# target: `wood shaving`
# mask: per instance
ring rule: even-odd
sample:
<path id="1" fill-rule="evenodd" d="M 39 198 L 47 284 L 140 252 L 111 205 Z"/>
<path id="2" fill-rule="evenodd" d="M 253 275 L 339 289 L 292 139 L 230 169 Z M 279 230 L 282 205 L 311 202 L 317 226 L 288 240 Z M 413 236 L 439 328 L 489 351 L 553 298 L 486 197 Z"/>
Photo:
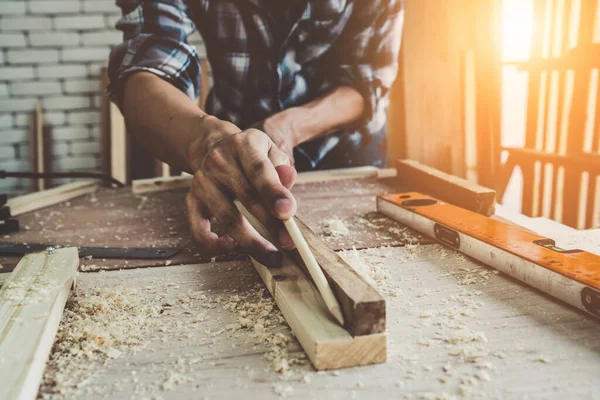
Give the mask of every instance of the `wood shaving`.
<path id="1" fill-rule="evenodd" d="M 323 233 L 327 236 L 334 237 L 338 238 L 339 237 L 347 236 L 350 232 L 347 226 L 344 221 L 338 218 L 330 218 L 332 219 L 327 219 L 323 221 L 323 228 L 324 226 Z"/>
<path id="2" fill-rule="evenodd" d="M 84 292 L 77 289 L 74 295 L 68 300 L 44 377 L 40 392 L 47 399 L 71 397 L 80 393 L 93 376 L 96 367 L 124 354 L 134 354 L 147 346 L 146 334 L 151 326 L 158 324 L 161 306 L 147 297 L 136 296 L 138 291 L 133 289 L 124 290 L 118 289 L 94 289 Z"/>

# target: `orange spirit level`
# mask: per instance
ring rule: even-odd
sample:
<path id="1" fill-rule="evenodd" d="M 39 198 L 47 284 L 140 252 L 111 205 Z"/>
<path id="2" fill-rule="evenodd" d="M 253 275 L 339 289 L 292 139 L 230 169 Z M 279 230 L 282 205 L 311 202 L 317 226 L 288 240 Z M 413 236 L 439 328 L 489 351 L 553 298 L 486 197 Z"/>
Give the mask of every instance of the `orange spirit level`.
<path id="1" fill-rule="evenodd" d="M 378 196 L 377 201 L 378 211 L 479 261 L 495 268 L 523 282 L 600 318 L 600 256 L 580 250 L 567 250 L 557 247 L 552 239 L 542 237 L 518 227 L 475 213 L 416 192 L 403 193 Z"/>

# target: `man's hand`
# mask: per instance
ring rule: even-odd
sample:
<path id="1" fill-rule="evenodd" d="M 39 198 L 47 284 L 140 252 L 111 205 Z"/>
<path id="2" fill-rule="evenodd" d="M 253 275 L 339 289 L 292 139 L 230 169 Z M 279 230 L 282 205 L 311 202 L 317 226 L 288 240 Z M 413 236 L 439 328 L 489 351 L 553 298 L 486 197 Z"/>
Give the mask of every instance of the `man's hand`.
<path id="1" fill-rule="evenodd" d="M 235 126 L 212 117 L 206 117 L 202 124 L 210 125 L 209 134 L 191 144 L 189 151 L 189 163 L 196 171 L 186 202 L 192 233 L 201 244 L 214 251 L 232 249 L 234 240 L 254 258 L 265 265 L 272 266 L 280 264 L 282 256 L 274 245 L 262 237 L 250 224 L 234 205 L 233 200 L 238 199 L 269 231 L 282 249 L 293 249 L 294 245 L 281 220 L 291 218 L 296 213 L 296 201 L 289 190 L 295 181 L 296 172 L 285 152 L 278 148 L 268 135 L 257 129 L 250 129 L 240 132 Z M 211 230 L 211 217 L 215 217 L 224 229 L 225 235 L 220 237 Z"/>
<path id="2" fill-rule="evenodd" d="M 295 109 L 290 109 L 277 113 L 266 119 L 258 122 L 253 125 L 253 127 L 262 131 L 268 135 L 278 148 L 282 150 L 288 157 L 292 166 L 294 165 L 294 161 L 293 150 L 300 142 L 297 132 L 293 129 L 294 122 L 299 117 L 295 115 Z"/>

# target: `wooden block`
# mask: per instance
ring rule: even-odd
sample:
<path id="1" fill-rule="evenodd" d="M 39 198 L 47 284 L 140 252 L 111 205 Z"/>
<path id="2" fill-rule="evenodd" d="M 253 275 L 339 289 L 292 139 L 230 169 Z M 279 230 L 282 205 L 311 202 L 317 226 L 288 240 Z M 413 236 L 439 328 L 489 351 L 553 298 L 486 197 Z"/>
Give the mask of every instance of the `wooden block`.
<path id="1" fill-rule="evenodd" d="M 32 125 L 32 129 L 30 143 L 31 148 L 33 152 L 31 159 L 32 161 L 32 168 L 34 172 L 42 173 L 46 172 L 45 165 L 45 160 L 43 123 L 43 116 L 41 104 L 38 102 L 33 114 Z M 36 190 L 39 191 L 46 189 L 46 181 L 43 179 L 37 179 L 36 184 Z"/>
<path id="2" fill-rule="evenodd" d="M 317 370 L 334 369 L 363 365 L 381 363 L 386 361 L 387 338 L 385 333 L 354 337 L 337 323 L 327 309 L 318 291 L 294 262 L 286 256 L 282 267 L 270 269 L 252 259 L 253 264 L 275 300 L 289 325 L 311 361 Z"/>
<path id="3" fill-rule="evenodd" d="M 342 368 L 363 365 L 382 363 L 386 361 L 387 353 L 387 338 L 385 333 L 376 333 L 359 336 L 354 335 L 339 324 L 327 309 L 318 290 L 294 260 L 285 255 L 282 266 L 275 268 L 268 268 L 251 258 L 257 271 L 278 305 L 290 327 L 316 369 L 321 370 Z M 260 234 L 268 238 L 268 233 L 262 224 L 257 220 L 242 206 L 238 202 L 238 207 Z M 359 306 L 353 310 L 345 309 L 349 317 L 362 314 Z M 355 273 L 357 285 L 362 286 L 361 282 L 367 283 Z M 342 281 L 341 286 L 346 287 L 347 281 Z M 370 295 L 367 289 L 366 297 Z M 371 288 L 374 294 L 379 295 Z M 349 318 L 345 315 L 347 323 Z M 382 326 L 377 326 L 377 331 Z M 356 321 L 356 317 L 350 320 Z"/>
<path id="4" fill-rule="evenodd" d="M 426 166 L 412 160 L 398 160 L 396 168 L 397 170 L 397 176 L 400 181 L 410 187 L 411 190 L 423 192 L 447 202 L 466 209 L 488 216 L 493 215 L 496 201 L 496 195 L 495 191 L 455 176 L 440 171 L 434 168 Z"/>
<path id="5" fill-rule="evenodd" d="M 344 327 L 353 336 L 369 335 L 384 332 L 386 325 L 385 299 L 338 255 L 321 241 L 312 230 L 299 219 L 295 218 L 298 226 L 309 246 L 329 283 L 334 294 L 341 307 L 345 322 Z M 242 206 L 236 202 L 242 212 L 257 231 L 269 240 L 269 234 L 259 221 L 255 218 Z M 301 268 L 305 274 L 306 269 L 299 254 L 295 252 L 289 252 L 288 256 L 297 268 Z"/>
<path id="6" fill-rule="evenodd" d="M 386 327 L 386 316 L 385 301 L 381 295 L 336 253 L 332 250 L 303 222 L 299 219 L 295 218 L 298 226 L 326 277 L 341 307 L 345 322 L 345 328 L 354 336 L 367 335 L 384 332 Z M 306 270 L 301 258 L 296 251 L 289 254 L 301 269 Z"/>
<path id="7" fill-rule="evenodd" d="M 78 181 L 63 185 L 50 189 L 28 194 L 21 196 L 9 199 L 7 205 L 10 209 L 11 216 L 17 216 L 24 213 L 36 210 L 69 200 L 82 195 L 94 192 L 98 186 L 95 180 L 86 180 L 84 181 Z"/>
<path id="8" fill-rule="evenodd" d="M 74 281 L 79 261 L 77 249 L 72 247 L 56 250 L 50 254 L 45 252 L 31 254 L 23 257 L 0 291 L 0 353 L 3 357 L 0 361 L 0 374 L 2 381 L 0 392 L 0 399 L 35 399 L 58 327 L 67 298 Z"/>

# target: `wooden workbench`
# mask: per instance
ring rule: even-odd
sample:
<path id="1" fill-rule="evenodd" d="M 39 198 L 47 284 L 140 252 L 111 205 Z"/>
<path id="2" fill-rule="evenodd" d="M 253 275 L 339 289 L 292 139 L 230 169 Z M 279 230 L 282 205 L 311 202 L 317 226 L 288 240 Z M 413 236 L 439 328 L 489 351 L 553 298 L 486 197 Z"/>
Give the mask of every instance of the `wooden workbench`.
<path id="1" fill-rule="evenodd" d="M 351 230 L 351 235 L 323 238 L 351 264 L 368 275 L 386 299 L 389 343 L 387 364 L 320 373 L 313 371 L 276 309 L 264 316 L 267 335 L 257 335 L 254 328 L 240 325 L 240 313 L 248 308 L 269 310 L 273 304 L 251 264 L 239 253 L 219 256 L 213 261 L 189 240 L 183 209 L 184 190 L 135 196 L 126 190 L 103 189 L 100 193 L 22 217 L 22 225 L 30 227 L 5 240 L 85 245 L 178 246 L 187 249 L 164 268 L 139 268 L 166 264 L 137 261 L 125 262 L 86 260 L 85 265 L 110 270 L 79 275 L 76 295 L 70 307 L 94 299 L 99 314 L 106 312 L 110 320 L 102 329 L 110 333 L 118 326 L 138 339 L 89 362 L 76 355 L 71 359 L 57 352 L 47 368 L 43 393 L 52 398 L 210 398 L 357 398 L 499 398 L 596 398 L 600 385 L 597 374 L 600 363 L 599 322 L 490 269 L 419 236 L 375 213 L 375 195 L 402 189 L 388 180 L 368 180 L 302 184 L 295 188 L 300 216 L 318 233 L 323 232 L 324 219 L 341 218 Z M 285 368 L 272 360 L 283 354 L 291 365 Z M 63 393 L 57 395 L 55 381 L 62 382 Z M 10 258 L 0 262 L 11 266 Z"/>

